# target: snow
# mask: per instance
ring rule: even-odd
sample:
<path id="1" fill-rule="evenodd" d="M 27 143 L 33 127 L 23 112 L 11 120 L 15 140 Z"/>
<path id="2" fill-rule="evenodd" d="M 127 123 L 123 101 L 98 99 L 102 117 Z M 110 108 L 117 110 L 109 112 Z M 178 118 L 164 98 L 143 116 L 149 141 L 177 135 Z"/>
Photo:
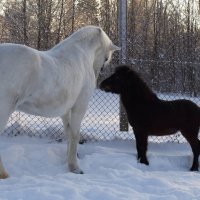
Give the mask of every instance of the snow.
<path id="1" fill-rule="evenodd" d="M 29 123 L 27 116 L 19 114 L 19 118 L 13 117 L 14 124 L 11 123 L 13 127 L 7 127 L 7 131 L 0 136 L 0 153 L 5 166 L 10 175 L 9 179 L 0 180 L 0 200 L 107 200 L 170 200 L 200 200 L 200 173 L 188 171 L 192 164 L 192 153 L 190 147 L 187 143 L 152 143 L 153 139 L 149 138 L 148 158 L 151 165 L 148 166 L 138 163 L 136 157 L 136 152 L 135 141 L 131 139 L 133 135 L 132 131 L 126 132 L 119 132 L 118 121 L 118 105 L 119 101 L 118 97 L 98 91 L 96 91 L 90 103 L 88 111 L 84 120 L 85 126 L 82 126 L 81 131 L 90 141 L 79 146 L 79 164 L 84 173 L 83 175 L 70 173 L 67 168 L 67 144 L 66 140 L 59 140 L 63 142 L 57 143 L 53 138 L 53 134 L 63 134 L 62 126 L 59 122 L 55 121 L 56 127 L 52 126 L 49 120 L 43 118 L 37 122 L 35 118 L 31 118 L 31 127 Z M 46 136 L 50 132 L 50 138 L 27 137 L 37 134 Z M 5 133 L 13 135 L 17 135 L 17 137 L 8 137 Z M 170 98 L 165 95 L 159 95 L 163 98 Z M 94 114 L 98 114 L 98 118 L 94 118 Z M 107 113 L 102 111 L 107 107 Z M 164 141 L 177 141 L 168 139 Z"/>
<path id="2" fill-rule="evenodd" d="M 106 141 L 87 143 L 79 146 L 79 163 L 84 173 L 83 175 L 74 174 L 67 171 L 66 156 L 66 142 L 59 143 L 51 142 L 47 139 L 31 138 L 21 136 L 9 138 L 1 135 L 0 142 L 0 151 L 5 165 L 10 174 L 10 178 L 4 180 L 0 180 L 0 200 L 62 200 L 66 199 L 75 200 L 117 200 L 115 199 L 154 200 L 160 199 L 181 200 L 200 199 L 200 176 L 199 172 L 189 172 L 192 162 L 192 154 L 188 144 L 165 143 L 150 143 L 148 154 L 150 165 L 146 166 L 137 162 L 136 157 L 135 141 Z"/>

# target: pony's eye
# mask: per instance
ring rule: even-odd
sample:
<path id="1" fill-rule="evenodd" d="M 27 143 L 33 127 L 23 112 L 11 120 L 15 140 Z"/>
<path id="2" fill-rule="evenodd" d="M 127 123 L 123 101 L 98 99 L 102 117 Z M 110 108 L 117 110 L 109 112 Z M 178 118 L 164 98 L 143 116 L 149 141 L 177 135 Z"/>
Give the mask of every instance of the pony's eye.
<path id="1" fill-rule="evenodd" d="M 119 76 L 118 75 L 114 77 L 116 78 L 114 79 L 119 80 Z"/>

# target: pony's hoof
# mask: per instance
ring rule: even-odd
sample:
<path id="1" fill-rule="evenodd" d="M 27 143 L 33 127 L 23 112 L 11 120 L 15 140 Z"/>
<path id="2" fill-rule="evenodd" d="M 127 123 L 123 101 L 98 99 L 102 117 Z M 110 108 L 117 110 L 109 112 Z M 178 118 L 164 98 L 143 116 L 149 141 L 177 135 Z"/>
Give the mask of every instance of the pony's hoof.
<path id="1" fill-rule="evenodd" d="M 198 171 L 198 167 L 192 167 L 191 166 L 190 171 Z"/>
<path id="2" fill-rule="evenodd" d="M 149 165 L 149 161 L 146 159 L 144 159 L 140 158 L 139 161 L 141 164 Z"/>
<path id="3" fill-rule="evenodd" d="M 8 173 L 7 172 L 3 172 L 5 173 L 0 174 L 0 179 L 5 179 L 9 177 Z"/>

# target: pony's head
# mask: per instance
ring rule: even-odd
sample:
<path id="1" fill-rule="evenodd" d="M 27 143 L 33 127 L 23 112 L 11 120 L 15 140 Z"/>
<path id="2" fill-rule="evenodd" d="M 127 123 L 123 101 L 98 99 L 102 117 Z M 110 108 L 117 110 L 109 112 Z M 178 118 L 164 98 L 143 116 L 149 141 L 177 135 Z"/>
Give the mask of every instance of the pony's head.
<path id="1" fill-rule="evenodd" d="M 129 87 L 130 83 L 130 82 L 132 71 L 129 66 L 120 66 L 116 68 L 114 74 L 113 74 L 109 77 L 103 81 L 102 81 L 100 85 L 100 89 L 105 91 L 106 92 L 110 92 L 118 94 L 120 94 Z"/>
<path id="2" fill-rule="evenodd" d="M 129 66 L 125 65 L 121 65 L 116 68 L 114 74 L 113 74 L 109 77 L 103 81 L 102 81 L 99 88 L 107 92 L 110 92 L 118 94 L 131 94 L 136 99 L 151 101 L 155 100 L 158 97 L 154 93 L 146 84 L 142 79 L 137 72 L 136 72 Z"/>

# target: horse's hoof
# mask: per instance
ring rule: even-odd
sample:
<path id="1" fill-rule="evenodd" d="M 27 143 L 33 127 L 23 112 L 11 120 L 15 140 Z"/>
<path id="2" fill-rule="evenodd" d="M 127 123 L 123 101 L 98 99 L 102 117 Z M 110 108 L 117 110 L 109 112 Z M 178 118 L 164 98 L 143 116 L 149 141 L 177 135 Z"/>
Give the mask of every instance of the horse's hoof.
<path id="1" fill-rule="evenodd" d="M 84 174 L 82 170 L 78 169 L 76 169 L 72 171 L 73 173 L 78 174 Z"/>
<path id="2" fill-rule="evenodd" d="M 79 142 L 79 144 L 82 144 L 87 143 L 87 140 L 85 139 L 80 139 Z"/>
<path id="3" fill-rule="evenodd" d="M 70 164 L 68 167 L 69 167 L 69 171 L 76 174 L 83 174 L 83 171 L 81 169 L 80 170 L 78 166 Z"/>
<path id="4" fill-rule="evenodd" d="M 9 177 L 8 173 L 7 172 L 3 172 L 5 173 L 0 174 L 0 179 L 5 179 Z"/>

